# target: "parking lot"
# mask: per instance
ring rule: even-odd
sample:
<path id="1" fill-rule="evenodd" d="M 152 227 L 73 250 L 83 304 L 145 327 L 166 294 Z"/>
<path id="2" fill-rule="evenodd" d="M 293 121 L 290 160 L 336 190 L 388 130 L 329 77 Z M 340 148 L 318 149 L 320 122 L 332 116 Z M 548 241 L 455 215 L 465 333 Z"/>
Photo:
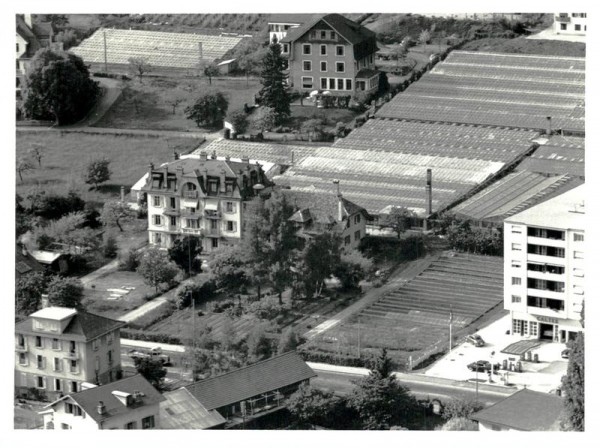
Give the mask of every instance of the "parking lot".
<path id="1" fill-rule="evenodd" d="M 506 334 L 510 327 L 510 316 L 506 315 L 477 332 L 485 342 L 484 346 L 478 347 L 466 342 L 462 343 L 430 367 L 425 374 L 429 376 L 467 381 L 471 380 L 488 381 L 488 374 L 483 372 L 476 373 L 467 368 L 467 364 L 480 360 L 484 360 L 494 364 L 501 363 L 506 359 L 510 364 L 509 358 L 513 358 L 513 362 L 519 361 L 519 356 L 500 353 L 504 348 L 513 343 L 524 340 L 534 341 L 536 339 Z M 520 388 L 524 387 L 543 392 L 550 392 L 558 387 L 562 376 L 567 372 L 568 359 L 561 359 L 561 352 L 566 348 L 566 344 L 543 341 L 539 341 L 540 345 L 532 349 L 532 353 L 538 355 L 539 363 L 522 361 L 522 372 L 509 371 L 507 383 Z M 504 385 L 505 370 L 500 370 L 498 375 L 493 375 L 492 381 L 497 385 Z"/>

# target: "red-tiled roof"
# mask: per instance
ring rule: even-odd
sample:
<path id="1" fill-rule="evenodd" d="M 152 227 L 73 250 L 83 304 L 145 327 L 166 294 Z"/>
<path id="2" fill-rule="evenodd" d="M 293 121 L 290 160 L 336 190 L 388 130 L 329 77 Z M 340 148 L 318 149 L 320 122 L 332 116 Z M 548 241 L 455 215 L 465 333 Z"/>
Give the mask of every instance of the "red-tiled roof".
<path id="1" fill-rule="evenodd" d="M 503 400 L 487 408 L 472 415 L 470 418 L 477 421 L 498 425 L 516 430 L 527 431 L 539 431 L 558 430 L 558 422 L 562 410 L 563 402 L 562 398 L 552 394 L 537 392 L 526 389 L 522 389 Z"/>
<path id="2" fill-rule="evenodd" d="M 97 422 L 101 422 L 110 418 L 132 412 L 140 408 L 157 404 L 166 399 L 140 374 L 134 376 L 110 383 L 81 391 L 70 396 L 87 414 Z M 128 407 L 112 394 L 116 391 L 125 392 L 131 394 L 138 390 L 142 395 Z M 105 407 L 105 413 L 101 415 L 97 411 L 97 406 L 101 400 Z"/>
<path id="3" fill-rule="evenodd" d="M 222 375 L 194 383 L 185 387 L 206 409 L 211 410 L 232 404 L 309 379 L 316 376 L 314 372 L 302 359 L 296 352 L 289 352 L 233 371 Z"/>

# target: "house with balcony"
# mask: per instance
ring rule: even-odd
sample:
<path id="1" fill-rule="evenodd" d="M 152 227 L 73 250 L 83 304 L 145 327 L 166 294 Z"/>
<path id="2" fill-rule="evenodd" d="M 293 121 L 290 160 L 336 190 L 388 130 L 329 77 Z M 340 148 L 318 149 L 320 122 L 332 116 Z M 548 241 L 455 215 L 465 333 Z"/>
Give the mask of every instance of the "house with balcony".
<path id="1" fill-rule="evenodd" d="M 289 73 L 288 82 L 294 89 L 304 92 L 319 90 L 329 91 L 334 95 L 355 95 L 361 92 L 371 93 L 377 89 L 379 84 L 379 73 L 375 67 L 375 57 L 378 50 L 375 33 L 368 29 L 338 14 L 328 14 L 319 16 L 299 27 L 293 29 L 281 39 L 282 55 L 287 58 Z"/>
<path id="2" fill-rule="evenodd" d="M 44 421 L 44 429 L 65 430 L 130 429 L 160 429 L 160 403 L 166 399 L 140 374 L 101 386 L 84 383 L 82 390 L 76 393 L 71 393 L 56 400 L 45 407 L 40 413 Z"/>
<path id="3" fill-rule="evenodd" d="M 296 352 L 292 351 L 213 377 L 190 384 L 184 388 L 208 411 L 215 411 L 226 420 L 225 428 L 229 428 L 243 424 L 285 407 L 285 400 L 303 384 L 309 384 L 310 380 L 317 375 Z"/>
<path id="4" fill-rule="evenodd" d="M 242 236 L 242 232 L 245 202 L 252 199 L 268 182 L 259 162 L 251 164 L 249 158 L 245 157 L 238 159 L 208 157 L 205 151 L 199 153 L 182 157 L 175 155 L 175 160 L 155 168 L 152 164 L 139 191 L 146 197 L 148 208 L 148 223 L 149 241 L 153 246 L 161 248 L 170 248 L 176 240 L 188 235 L 201 238 L 203 253 L 209 253 L 224 245 L 238 244 Z"/>
<path id="5" fill-rule="evenodd" d="M 290 31 L 314 19 L 318 14 L 304 14 L 300 13 L 294 14 L 284 14 L 271 14 L 268 21 L 269 43 L 271 43 L 275 37 L 279 43 Z"/>
<path id="6" fill-rule="evenodd" d="M 555 13 L 554 18 L 554 30 L 555 34 L 576 35 L 587 35 L 587 13 Z"/>
<path id="7" fill-rule="evenodd" d="M 21 97 L 21 87 L 23 84 L 25 75 L 31 59 L 40 48 L 51 47 L 58 49 L 62 49 L 62 44 L 53 42 L 54 36 L 53 30 L 50 22 L 33 22 L 31 14 L 16 14 L 16 75 L 17 99 Z"/>
<path id="8" fill-rule="evenodd" d="M 336 233 L 342 238 L 342 247 L 346 249 L 357 248 L 361 241 L 366 235 L 366 224 L 371 217 L 365 209 L 346 199 L 340 194 L 336 195 L 332 194 L 282 189 L 283 193 L 296 212 L 288 219 L 296 224 L 298 236 L 309 239 L 328 231 Z"/>
<path id="9" fill-rule="evenodd" d="M 578 332 L 583 331 L 580 321 L 585 292 L 585 271 L 584 267 L 585 249 L 585 183 L 564 193 L 506 219 L 504 223 L 504 308 L 510 312 L 512 323 L 511 333 L 563 343 L 575 338 Z"/>
<path id="10" fill-rule="evenodd" d="M 59 398 L 65 394 L 78 392 L 84 382 L 99 384 L 109 383 L 118 379 L 121 375 L 120 346 L 120 328 L 126 323 L 79 310 L 61 307 L 47 306 L 47 297 L 42 297 L 43 308 L 15 325 L 15 387 L 17 393 L 27 393 L 31 387 L 43 392 L 49 399 Z"/>

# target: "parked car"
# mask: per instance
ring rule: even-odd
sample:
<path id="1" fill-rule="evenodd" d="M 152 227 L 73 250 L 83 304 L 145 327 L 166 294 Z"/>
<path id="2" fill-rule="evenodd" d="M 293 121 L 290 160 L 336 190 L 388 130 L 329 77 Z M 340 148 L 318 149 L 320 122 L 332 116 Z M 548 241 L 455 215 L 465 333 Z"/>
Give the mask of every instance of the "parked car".
<path id="1" fill-rule="evenodd" d="M 571 350 L 570 348 L 565 348 L 561 353 L 561 358 L 565 359 L 569 359 L 570 354 Z"/>
<path id="2" fill-rule="evenodd" d="M 474 372 L 476 371 L 481 372 L 486 372 L 491 370 L 491 363 L 487 361 L 483 360 L 479 360 L 479 361 L 474 362 L 467 365 L 468 369 Z M 500 368 L 500 363 L 496 363 L 495 365 L 494 363 L 494 372 L 497 372 Z"/>
<path id="3" fill-rule="evenodd" d="M 155 347 L 150 350 L 137 349 L 133 349 L 128 352 L 128 354 L 133 360 L 142 359 L 147 359 L 158 360 L 164 365 L 170 365 L 170 357 L 162 353 L 161 347 Z"/>
<path id="4" fill-rule="evenodd" d="M 467 342 L 472 344 L 477 347 L 481 347 L 485 345 L 485 342 L 481 336 L 477 334 L 472 334 L 467 337 Z"/>

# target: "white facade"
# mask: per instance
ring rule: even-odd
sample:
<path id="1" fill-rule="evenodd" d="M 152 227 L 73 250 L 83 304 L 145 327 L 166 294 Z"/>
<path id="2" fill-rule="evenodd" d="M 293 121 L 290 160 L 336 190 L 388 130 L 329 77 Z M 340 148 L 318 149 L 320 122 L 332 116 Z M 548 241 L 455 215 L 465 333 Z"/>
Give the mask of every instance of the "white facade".
<path id="1" fill-rule="evenodd" d="M 584 267 L 585 247 L 585 215 L 584 198 L 585 184 L 511 217 L 504 222 L 504 306 L 511 314 L 512 325 L 511 332 L 540 339 L 550 339 L 556 342 L 566 342 L 574 338 L 577 332 L 582 331 L 580 320 L 585 291 L 585 271 Z"/>
<path id="2" fill-rule="evenodd" d="M 286 36 L 289 31 L 293 28 L 299 27 L 302 23 L 294 22 L 268 22 L 269 32 L 269 42 L 270 44 L 275 36 L 278 42 L 284 37 Z"/>
<path id="3" fill-rule="evenodd" d="M 586 35 L 587 31 L 587 13 L 555 13 L 554 20 L 554 32 L 557 34 Z"/>

